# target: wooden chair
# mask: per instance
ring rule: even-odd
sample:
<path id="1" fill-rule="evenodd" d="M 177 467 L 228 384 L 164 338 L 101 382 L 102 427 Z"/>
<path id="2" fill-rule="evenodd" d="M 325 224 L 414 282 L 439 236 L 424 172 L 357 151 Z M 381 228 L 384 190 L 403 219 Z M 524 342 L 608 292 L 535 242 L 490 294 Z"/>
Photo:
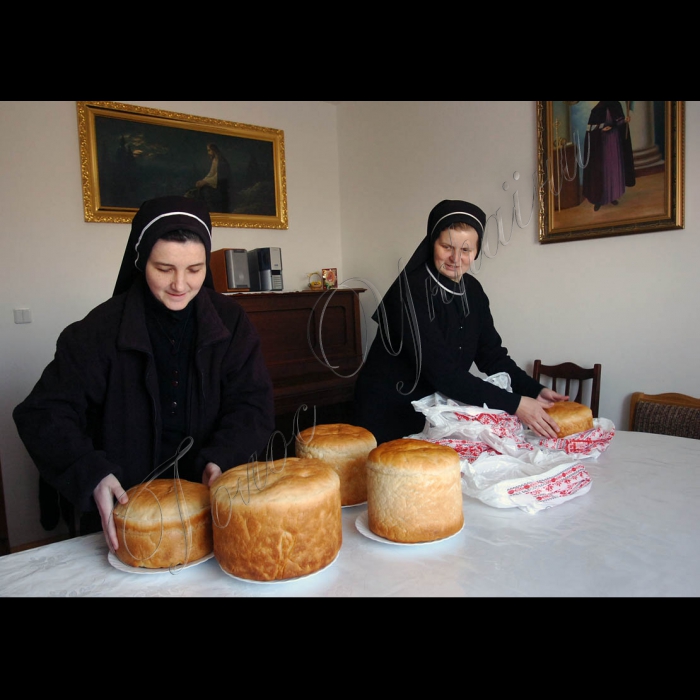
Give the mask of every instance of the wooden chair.
<path id="1" fill-rule="evenodd" d="M 678 393 L 666 393 L 651 395 L 640 392 L 636 392 L 631 396 L 629 430 L 634 431 L 700 439 L 700 399 Z"/>
<path id="2" fill-rule="evenodd" d="M 539 359 L 534 361 L 532 377 L 539 382 L 542 374 L 552 379 L 552 390 L 569 396 L 571 400 L 584 404 L 583 397 L 583 388 L 585 380 L 592 380 L 590 399 L 590 407 L 594 418 L 598 418 L 601 377 L 601 364 L 596 364 L 591 368 L 584 368 L 571 362 L 567 362 L 555 365 L 543 365 Z M 572 397 L 572 386 L 577 389 L 576 395 Z M 563 382 L 563 389 L 557 384 Z"/>

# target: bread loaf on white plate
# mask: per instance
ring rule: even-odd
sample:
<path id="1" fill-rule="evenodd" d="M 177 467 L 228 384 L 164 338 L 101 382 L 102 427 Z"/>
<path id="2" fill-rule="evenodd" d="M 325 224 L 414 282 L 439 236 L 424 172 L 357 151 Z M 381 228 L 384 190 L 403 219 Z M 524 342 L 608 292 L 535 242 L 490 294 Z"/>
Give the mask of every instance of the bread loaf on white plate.
<path id="1" fill-rule="evenodd" d="M 340 480 L 341 502 L 342 506 L 350 506 L 366 502 L 367 498 L 366 477 L 366 462 L 368 455 L 377 445 L 376 440 L 371 432 L 361 427 L 340 423 L 334 424 L 322 424 L 303 430 L 297 435 L 295 448 L 297 457 L 320 459 L 338 473 Z"/>
<path id="2" fill-rule="evenodd" d="M 342 543 L 342 511 L 340 499 L 340 480 L 336 472 L 319 460 L 289 457 L 268 463 L 258 462 L 238 466 L 223 473 L 210 487 L 212 507 L 214 554 L 222 569 L 235 577 L 259 581 L 277 581 L 309 575 L 331 564 L 338 554 Z"/>
<path id="3" fill-rule="evenodd" d="M 381 537 L 397 542 L 408 543 L 430 542 L 450 536 L 462 529 L 464 523 L 459 454 L 454 449 L 426 441 L 409 438 L 403 438 L 383 443 L 370 452 L 367 462 L 367 487 L 368 525 L 370 530 Z"/>
<path id="4" fill-rule="evenodd" d="M 196 561 L 211 553 L 213 548 L 209 488 L 202 484 L 179 479 L 158 479 L 127 489 L 129 502 L 123 505 L 118 503 L 113 510 L 113 515 L 119 546 L 115 553 L 118 559 L 128 566 L 155 569 L 168 568 Z"/>

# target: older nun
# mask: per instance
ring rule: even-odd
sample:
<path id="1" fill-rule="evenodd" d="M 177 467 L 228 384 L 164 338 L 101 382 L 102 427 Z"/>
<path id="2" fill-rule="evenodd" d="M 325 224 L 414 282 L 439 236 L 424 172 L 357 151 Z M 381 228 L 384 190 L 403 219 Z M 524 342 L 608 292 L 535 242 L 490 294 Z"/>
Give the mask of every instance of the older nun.
<path id="1" fill-rule="evenodd" d="M 424 416 L 413 408 L 412 402 L 437 392 L 462 403 L 504 410 L 517 416 L 541 436 L 556 437 L 557 425 L 543 409 L 567 398 L 545 387 L 527 375 L 510 357 L 494 325 L 487 297 L 480 283 L 468 271 L 480 252 L 486 221 L 485 213 L 475 204 L 459 200 L 443 200 L 429 214 L 426 235 L 383 299 L 373 317 L 380 326 L 356 383 L 356 421 L 372 432 L 379 443 L 418 433 L 424 428 Z M 510 376 L 512 393 L 469 373 L 473 364 L 487 376 L 503 372 Z"/>

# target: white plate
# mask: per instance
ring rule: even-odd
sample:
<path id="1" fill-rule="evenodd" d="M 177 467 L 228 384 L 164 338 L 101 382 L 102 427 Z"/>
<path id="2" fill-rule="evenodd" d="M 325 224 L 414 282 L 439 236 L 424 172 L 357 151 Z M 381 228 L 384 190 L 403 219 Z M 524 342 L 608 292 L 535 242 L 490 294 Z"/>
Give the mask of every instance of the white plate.
<path id="1" fill-rule="evenodd" d="M 263 581 L 242 578 L 229 573 L 222 568 L 219 562 L 219 565 L 224 573 L 230 577 L 246 583 L 263 584 L 280 584 L 299 581 L 312 577 L 330 567 L 335 562 L 339 555 L 335 555 L 337 556 L 326 566 L 316 571 L 306 575 L 287 579 Z"/>
<path id="2" fill-rule="evenodd" d="M 362 506 L 367 504 L 367 501 L 363 501 L 365 502 L 362 502 L 354 504 L 343 505 L 342 508 L 351 508 L 359 506 Z"/>
<path id="3" fill-rule="evenodd" d="M 366 511 L 359 515 L 355 522 L 357 530 L 363 535 L 368 538 L 380 542 L 395 545 L 411 546 L 422 545 L 429 545 L 438 542 L 442 542 L 455 536 L 461 532 L 464 526 L 464 523 L 459 531 L 447 537 L 436 540 L 425 542 L 408 543 L 402 542 L 398 542 L 381 537 L 370 530 L 368 523 L 368 512 Z"/>
<path id="4" fill-rule="evenodd" d="M 189 563 L 184 566 L 174 567 L 172 569 L 166 568 L 153 569 L 142 567 L 134 567 L 124 564 L 113 552 L 109 551 L 108 556 L 109 563 L 115 568 L 126 573 L 137 574 L 155 574 L 174 573 L 178 571 L 196 566 L 214 557 L 213 551 L 204 557 L 198 560 Z"/>

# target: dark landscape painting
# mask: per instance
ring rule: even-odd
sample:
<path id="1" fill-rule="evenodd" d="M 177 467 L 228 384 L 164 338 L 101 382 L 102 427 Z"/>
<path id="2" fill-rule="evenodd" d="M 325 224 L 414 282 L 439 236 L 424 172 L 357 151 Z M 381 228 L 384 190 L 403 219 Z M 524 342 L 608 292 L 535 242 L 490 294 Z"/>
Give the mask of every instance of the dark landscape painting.
<path id="1" fill-rule="evenodd" d="M 99 202 L 101 207 L 138 209 L 145 199 L 166 195 L 181 195 L 202 198 L 212 213 L 275 216 L 278 209 L 275 197 L 275 171 L 273 145 L 270 141 L 213 133 L 205 131 L 95 115 L 95 141 L 99 180 Z M 211 171 L 213 152 L 218 156 L 218 188 L 197 186 Z"/>

